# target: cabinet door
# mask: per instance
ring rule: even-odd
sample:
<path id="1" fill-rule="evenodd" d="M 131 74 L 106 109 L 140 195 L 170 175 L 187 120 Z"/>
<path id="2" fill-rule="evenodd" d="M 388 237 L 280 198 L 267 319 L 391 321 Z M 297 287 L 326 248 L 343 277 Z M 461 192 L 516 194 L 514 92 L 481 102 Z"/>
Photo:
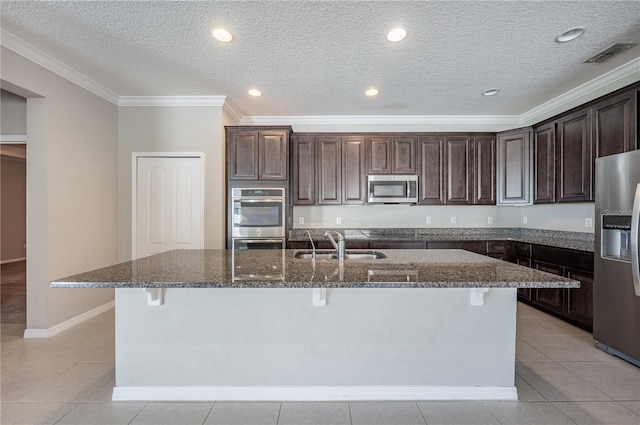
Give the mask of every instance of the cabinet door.
<path id="1" fill-rule="evenodd" d="M 474 175 L 475 179 L 474 188 L 474 204 L 479 204 L 490 205 L 496 203 L 495 190 L 495 173 L 496 169 L 495 160 L 495 138 L 492 136 L 480 136 L 474 138 Z"/>
<path id="2" fill-rule="evenodd" d="M 341 153 L 342 141 L 340 137 L 335 137 L 328 136 L 324 137 L 318 137 L 316 142 L 317 148 L 317 160 L 316 164 L 317 176 L 318 204 L 341 204 L 342 200 L 342 196 L 341 192 L 342 186 L 342 155 Z"/>
<path id="3" fill-rule="evenodd" d="M 531 128 L 517 130 L 497 134 L 498 153 L 497 164 L 497 200 L 498 204 L 529 204 L 531 200 L 530 155 Z"/>
<path id="4" fill-rule="evenodd" d="M 229 146 L 230 150 L 229 161 L 229 178 L 235 180 L 258 180 L 258 160 L 259 142 L 258 144 L 259 135 L 259 131 L 230 131 L 227 138 L 230 142 Z"/>
<path id="5" fill-rule="evenodd" d="M 534 165 L 534 203 L 555 203 L 555 123 L 550 123 L 533 129 L 534 139 L 534 151 L 533 155 Z"/>
<path id="6" fill-rule="evenodd" d="M 558 144 L 557 149 L 558 160 L 557 165 L 557 185 L 556 194 L 558 202 L 593 201 L 592 192 L 591 121 L 592 111 L 590 108 L 564 117 L 558 120 L 557 135 L 556 140 Z"/>
<path id="7" fill-rule="evenodd" d="M 292 180 L 291 184 L 292 200 L 292 205 L 312 205 L 316 204 L 315 189 L 315 140 L 313 136 L 294 136 L 292 143 Z"/>
<path id="8" fill-rule="evenodd" d="M 471 138 L 464 136 L 445 137 L 446 173 L 446 194 L 445 203 L 457 205 L 464 204 L 471 204 L 473 193 L 472 157 Z"/>
<path id="9" fill-rule="evenodd" d="M 419 180 L 420 203 L 424 204 L 443 205 L 445 201 L 445 175 L 444 136 L 422 136 L 419 140 L 420 173 Z"/>
<path id="10" fill-rule="evenodd" d="M 606 100 L 598 104 L 593 107 L 594 115 L 594 135 L 595 157 L 601 157 L 624 152 L 636 149 L 636 120 L 634 116 L 636 109 L 636 94 L 634 89 L 628 92 Z"/>
<path id="11" fill-rule="evenodd" d="M 536 288 L 533 297 L 533 302 L 548 309 L 561 314 L 564 309 L 564 292 L 562 288 Z M 533 266 L 537 269 L 546 272 L 562 276 L 563 272 L 562 267 L 554 264 L 550 264 L 542 262 L 534 261 Z"/>
<path id="12" fill-rule="evenodd" d="M 390 137 L 370 137 L 367 141 L 367 174 L 391 174 L 392 170 L 392 145 Z"/>
<path id="13" fill-rule="evenodd" d="M 259 172 L 259 179 L 264 180 L 287 180 L 288 158 L 288 133 L 283 131 L 261 131 L 259 134 L 259 148 L 258 150 L 259 164 L 258 168 Z"/>
<path id="14" fill-rule="evenodd" d="M 392 173 L 399 174 L 407 174 L 414 175 L 417 173 L 416 158 L 416 137 L 394 137 L 392 141 Z"/>
<path id="15" fill-rule="evenodd" d="M 364 204 L 366 200 L 366 192 L 365 153 L 365 146 L 364 137 L 358 136 L 342 137 L 342 204 Z"/>
<path id="16" fill-rule="evenodd" d="M 567 315 L 571 318 L 582 324 L 586 328 L 591 330 L 593 325 L 593 273 L 570 269 L 566 269 L 566 277 L 580 281 L 580 288 L 571 288 L 567 290 Z"/>

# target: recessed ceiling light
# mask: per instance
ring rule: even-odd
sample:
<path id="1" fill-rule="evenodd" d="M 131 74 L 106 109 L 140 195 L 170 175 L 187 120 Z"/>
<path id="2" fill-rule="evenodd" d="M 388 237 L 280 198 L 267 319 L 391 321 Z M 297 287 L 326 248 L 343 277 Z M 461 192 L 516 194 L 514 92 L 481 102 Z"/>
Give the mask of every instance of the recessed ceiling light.
<path id="1" fill-rule="evenodd" d="M 371 88 L 367 90 L 366 89 L 365 94 L 368 96 L 375 96 L 379 94 L 379 92 L 378 90 L 374 88 Z"/>
<path id="2" fill-rule="evenodd" d="M 579 37 L 584 34 L 585 31 L 584 28 L 578 27 L 567 30 L 558 36 L 557 36 L 555 40 L 560 43 L 568 42 L 573 40 Z"/>
<path id="3" fill-rule="evenodd" d="M 404 29 L 400 28 L 396 28 L 390 31 L 389 31 L 386 37 L 388 41 L 395 42 L 397 42 L 403 40 L 406 36 L 406 32 Z"/>
<path id="4" fill-rule="evenodd" d="M 501 90 L 497 89 L 493 88 L 494 89 L 489 89 L 483 92 L 482 95 L 485 96 L 492 96 L 497 94 Z"/>
<path id="5" fill-rule="evenodd" d="M 248 92 L 248 94 L 252 96 L 257 97 L 262 95 L 262 92 L 260 90 L 254 89 L 250 89 Z"/>
<path id="6" fill-rule="evenodd" d="M 224 29 L 220 28 L 216 28 L 211 31 L 213 32 L 212 33 L 213 37 L 219 41 L 227 43 L 233 40 L 233 35 L 228 31 Z"/>

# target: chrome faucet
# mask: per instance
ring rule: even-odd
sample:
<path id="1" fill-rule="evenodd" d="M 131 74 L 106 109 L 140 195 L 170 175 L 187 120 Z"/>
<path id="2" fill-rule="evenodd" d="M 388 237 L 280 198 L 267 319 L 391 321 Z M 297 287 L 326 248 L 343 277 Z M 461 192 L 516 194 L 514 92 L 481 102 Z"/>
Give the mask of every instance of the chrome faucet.
<path id="1" fill-rule="evenodd" d="M 309 230 L 306 230 L 306 232 L 308 236 L 312 246 L 312 260 L 316 261 L 316 252 L 315 245 L 310 232 Z"/>
<path id="2" fill-rule="evenodd" d="M 345 243 L 343 235 L 336 231 L 333 232 L 338 236 L 338 242 L 334 239 L 329 230 L 324 232 L 324 237 L 328 239 L 336 250 L 337 252 L 339 262 L 343 264 L 345 257 Z"/>

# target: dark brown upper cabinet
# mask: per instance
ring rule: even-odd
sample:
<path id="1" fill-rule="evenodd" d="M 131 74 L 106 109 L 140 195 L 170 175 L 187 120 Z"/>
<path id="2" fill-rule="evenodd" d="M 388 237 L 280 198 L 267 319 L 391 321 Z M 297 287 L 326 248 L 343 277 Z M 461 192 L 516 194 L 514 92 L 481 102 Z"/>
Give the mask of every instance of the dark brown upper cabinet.
<path id="1" fill-rule="evenodd" d="M 234 180 L 288 180 L 289 151 L 289 140 L 291 133 L 291 127 L 283 128 L 227 127 L 226 132 L 229 179 Z"/>
<path id="2" fill-rule="evenodd" d="M 301 134 L 294 135 L 292 145 L 292 176 L 291 189 L 293 205 L 326 205 L 349 204 L 364 204 L 366 200 L 365 147 L 365 137 L 360 135 L 324 134 Z"/>
<path id="3" fill-rule="evenodd" d="M 474 150 L 474 193 L 473 204 L 491 205 L 496 203 L 496 153 L 495 148 L 496 144 L 496 140 L 494 136 L 475 136 L 473 148 Z"/>
<path id="4" fill-rule="evenodd" d="M 365 166 L 365 141 L 363 136 L 342 137 L 342 204 L 364 204 L 366 201 L 367 193 Z"/>
<path id="5" fill-rule="evenodd" d="M 446 163 L 445 174 L 446 189 L 445 194 L 445 204 L 456 205 L 472 204 L 473 190 L 473 180 L 472 165 L 473 161 L 472 152 L 472 138 L 469 136 L 450 136 L 445 138 L 445 159 Z"/>
<path id="6" fill-rule="evenodd" d="M 319 136 L 316 141 L 317 147 L 316 153 L 317 159 L 316 166 L 318 199 L 316 204 L 321 205 L 342 204 L 342 139 L 338 136 Z"/>
<path id="7" fill-rule="evenodd" d="M 313 205 L 316 203 L 315 180 L 315 157 L 316 159 L 315 150 L 316 146 L 314 137 L 305 135 L 293 135 L 292 142 L 292 158 L 291 162 L 292 174 L 291 188 L 292 200 L 292 205 Z"/>
<path id="8" fill-rule="evenodd" d="M 367 174 L 417 174 L 416 155 L 416 137 L 410 136 L 372 136 L 367 139 Z"/>
<path id="9" fill-rule="evenodd" d="M 525 205 L 531 203 L 530 149 L 531 145 L 531 128 L 525 128 L 505 132 L 497 134 L 497 203 L 503 205 Z"/>
<path id="10" fill-rule="evenodd" d="M 636 90 L 631 90 L 614 97 L 605 100 L 593 106 L 594 132 L 594 158 L 635 150 L 637 146 L 636 133 Z"/>
<path id="11" fill-rule="evenodd" d="M 418 147 L 420 168 L 419 181 L 419 204 L 441 205 L 445 204 L 445 137 L 442 135 L 419 136 L 419 142 Z"/>
<path id="12" fill-rule="evenodd" d="M 534 139 L 533 144 L 533 150 L 534 192 L 534 203 L 538 204 L 555 202 L 555 168 L 555 122 L 534 127 L 533 132 Z"/>
<path id="13" fill-rule="evenodd" d="M 558 202 L 579 202 L 593 200 L 592 191 L 592 107 L 559 118 L 557 122 L 556 150 L 557 154 L 556 175 L 556 194 Z"/>

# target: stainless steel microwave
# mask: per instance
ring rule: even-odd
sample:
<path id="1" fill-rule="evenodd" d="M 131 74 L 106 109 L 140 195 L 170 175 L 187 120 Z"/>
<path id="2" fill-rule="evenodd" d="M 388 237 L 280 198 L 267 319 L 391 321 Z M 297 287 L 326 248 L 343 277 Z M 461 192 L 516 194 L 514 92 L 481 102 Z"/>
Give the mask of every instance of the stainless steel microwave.
<path id="1" fill-rule="evenodd" d="M 414 175 L 368 175 L 368 203 L 418 203 L 418 176 Z"/>

